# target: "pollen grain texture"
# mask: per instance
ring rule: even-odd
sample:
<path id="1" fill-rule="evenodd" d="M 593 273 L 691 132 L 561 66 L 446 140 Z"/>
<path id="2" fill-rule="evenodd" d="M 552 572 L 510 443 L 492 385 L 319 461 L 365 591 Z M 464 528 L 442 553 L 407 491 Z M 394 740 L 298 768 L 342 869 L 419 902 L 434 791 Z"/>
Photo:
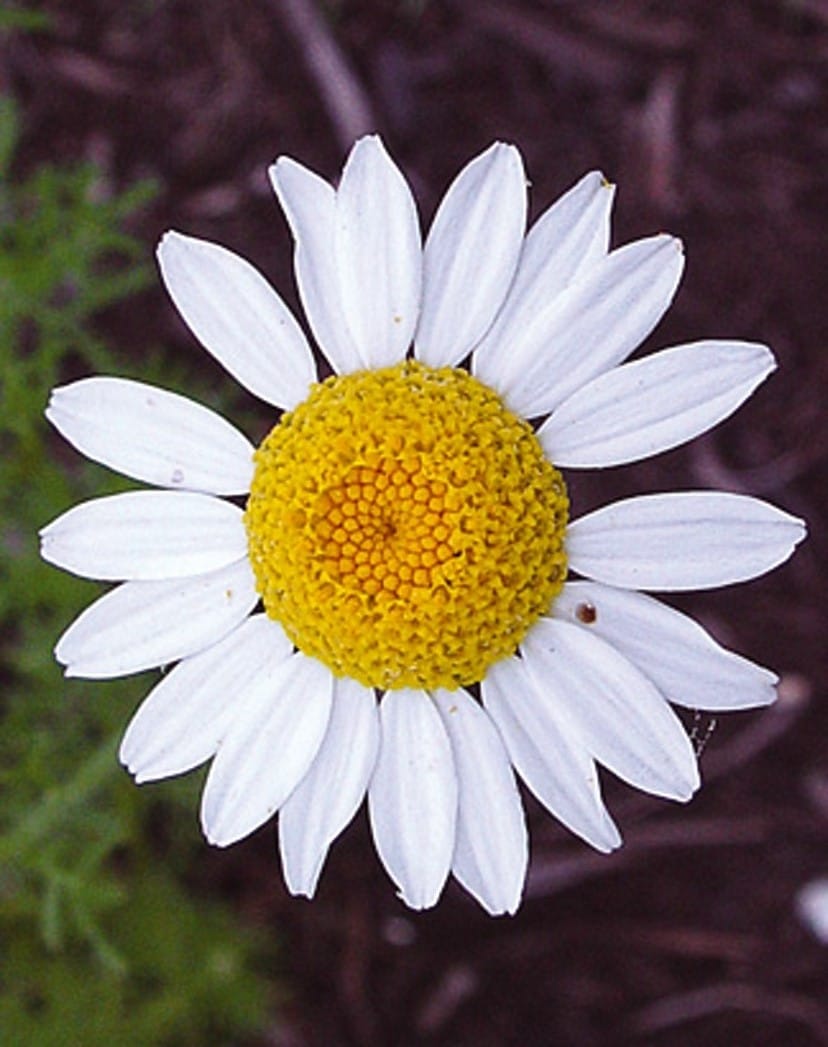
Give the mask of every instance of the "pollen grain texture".
<path id="1" fill-rule="evenodd" d="M 460 368 L 432 368 L 410 360 L 391 367 L 333 377 L 313 387 L 307 399 L 280 419 L 256 452 L 254 477 L 245 516 L 250 558 L 264 606 L 301 651 L 324 662 L 338 676 L 349 676 L 375 688 L 453 688 L 481 681 L 490 665 L 511 653 L 561 589 L 566 573 L 564 541 L 569 506 L 563 479 L 544 454 L 530 426 L 507 409 L 496 393 Z"/>

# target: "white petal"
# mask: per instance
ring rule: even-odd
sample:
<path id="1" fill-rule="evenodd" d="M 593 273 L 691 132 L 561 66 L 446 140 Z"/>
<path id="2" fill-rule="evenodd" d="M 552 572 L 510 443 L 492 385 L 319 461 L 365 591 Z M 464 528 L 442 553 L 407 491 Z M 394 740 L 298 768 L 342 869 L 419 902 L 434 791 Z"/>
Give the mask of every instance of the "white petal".
<path id="1" fill-rule="evenodd" d="M 227 248 L 175 232 L 166 233 L 158 246 L 158 263 L 169 294 L 184 321 L 199 341 L 238 382 L 265 402 L 289 409 L 306 398 L 310 384 L 316 380 L 316 369 L 310 347 L 292 313 L 257 269 Z"/>
<path id="2" fill-rule="evenodd" d="M 823 876 L 810 881 L 798 891 L 795 899 L 796 909 L 800 919 L 817 940 L 824 945 L 828 945 L 828 877 Z"/>
<path id="3" fill-rule="evenodd" d="M 620 845 L 621 838 L 602 801 L 597 769 L 567 709 L 566 697 L 557 693 L 543 681 L 540 685 L 529 675 L 525 662 L 517 658 L 507 658 L 491 666 L 480 687 L 484 706 L 499 730 L 516 770 L 532 792 L 545 807 L 568 828 L 600 851 L 609 852 Z"/>
<path id="4" fill-rule="evenodd" d="M 635 497 L 615 502 L 573 522 L 568 528 L 566 544 L 570 565 L 577 572 L 595 580 L 627 588 L 673 591 L 716 587 L 750 579 L 768 571 L 788 559 L 805 534 L 804 522 L 766 503 L 753 497 L 721 492 L 692 491 Z"/>
<path id="5" fill-rule="evenodd" d="M 337 269 L 343 310 L 351 333 L 362 357 L 369 367 L 383 367 L 402 360 L 410 344 L 418 317 L 421 289 L 422 252 L 416 206 L 407 184 L 376 135 L 359 139 L 353 148 L 346 163 L 337 195 L 335 240 Z"/>
<path id="6" fill-rule="evenodd" d="M 252 571 L 246 558 L 236 563 L 209 574 L 183 579 L 159 581 L 130 581 L 108 592 L 83 611 L 61 637 L 55 649 L 56 659 L 66 666 L 66 675 L 93 679 L 123 676 L 172 662 L 202 650 L 221 639 L 247 617 L 258 600 Z"/>
<path id="7" fill-rule="evenodd" d="M 630 784 L 654 794 L 679 800 L 687 800 L 698 787 L 699 781 L 695 754 L 688 736 L 675 714 L 650 681 L 609 644 L 599 637 L 560 620 L 540 619 L 530 631 L 522 645 L 530 673 L 565 698 L 570 713 L 577 722 L 585 742 L 596 759 Z"/>
<path id="8" fill-rule="evenodd" d="M 762 345 L 743 342 L 705 341 L 668 349 L 605 372 L 575 391 L 538 430 L 538 437 L 549 457 L 559 466 L 590 468 L 609 466 L 635 461 L 670 449 L 710 429 L 736 410 L 776 367 L 772 353 Z"/>
<path id="9" fill-rule="evenodd" d="M 566 584 L 552 605 L 553 616 L 570 622 L 605 639 L 647 676 L 670 701 L 692 708 L 712 710 L 742 709 L 770 704 L 775 698 L 775 674 L 722 647 L 693 619 L 646 595 L 589 582 L 574 582 Z"/>
<path id="10" fill-rule="evenodd" d="M 368 362 L 362 359 L 347 326 L 342 308 L 334 245 L 334 232 L 336 224 L 336 195 L 334 189 L 320 177 L 290 158 L 280 157 L 269 171 L 271 182 L 290 225 L 295 242 L 294 264 L 297 284 L 304 309 L 315 338 L 337 374 L 344 374 L 366 367 Z"/>
<path id="11" fill-rule="evenodd" d="M 286 801 L 279 814 L 279 843 L 285 879 L 291 893 L 313 897 L 330 844 L 349 823 L 363 800 L 379 749 L 379 723 L 377 705 L 373 691 L 348 678 L 335 680 L 330 720 L 324 739 L 309 771 Z"/>
<path id="12" fill-rule="evenodd" d="M 120 748 L 120 759 L 140 783 L 183 773 L 197 766 L 213 756 L 231 724 L 243 708 L 247 689 L 292 653 L 292 645 L 279 625 L 262 613 L 249 618 L 215 645 L 182 661 L 163 677 L 142 703 L 129 725 Z"/>
<path id="13" fill-rule="evenodd" d="M 437 902 L 450 869 L 454 850 L 458 791 L 450 744 L 438 712 L 425 692 L 401 689 L 387 692 L 380 705 L 381 740 L 379 756 L 369 788 L 369 813 L 376 849 L 387 871 L 398 887 L 401 898 L 413 909 L 429 908 Z"/>
<path id="14" fill-rule="evenodd" d="M 53 390 L 45 413 L 48 419 L 68 442 L 87 457 L 132 478 L 159 486 L 227 495 L 247 493 L 253 472 L 253 447 L 242 434 L 218 414 L 184 397 L 143 383 L 112 377 L 91 377 Z"/>
<path id="15" fill-rule="evenodd" d="M 506 749 L 495 726 L 478 703 L 464 689 L 454 691 L 436 690 L 433 696 L 451 743 L 459 785 L 457 835 L 452 871 L 460 882 L 490 914 L 514 913 L 520 904 L 528 858 L 527 832 L 522 805 Z"/>
<path id="16" fill-rule="evenodd" d="M 610 219 L 614 188 L 600 172 L 594 171 L 586 175 L 571 189 L 561 197 L 534 223 L 523 245 L 514 281 L 502 310 L 476 350 L 472 362 L 474 375 L 493 387 L 500 390 L 504 375 L 510 371 L 509 361 L 516 341 L 524 329 L 566 287 L 606 255 L 609 243 Z"/>
<path id="17" fill-rule="evenodd" d="M 520 153 L 514 146 L 497 142 L 463 169 L 449 188 L 435 216 L 425 245 L 423 259 L 423 305 L 416 337 L 416 355 L 422 362 L 436 367 L 456 364 L 465 357 L 488 329 L 505 298 L 514 275 L 524 234 L 526 215 L 526 182 Z"/>
<path id="18" fill-rule="evenodd" d="M 242 697 L 238 714 L 220 744 L 205 784 L 201 807 L 202 828 L 209 842 L 218 846 L 227 846 L 249 834 L 274 815 L 306 773 L 318 751 L 330 717 L 333 678 L 327 667 L 315 659 L 296 653 L 269 666 L 250 681 Z"/>
<path id="19" fill-rule="evenodd" d="M 183 492 L 133 491 L 82 503 L 62 515 L 41 531 L 41 555 L 48 562 L 82 576 L 104 580 L 140 579 L 147 580 L 182 577 L 206 573 L 235 562 L 246 554 L 247 544 L 242 511 L 234 504 L 203 494 Z"/>
<path id="20" fill-rule="evenodd" d="M 684 260 L 680 241 L 665 234 L 629 244 L 609 254 L 525 323 L 524 329 L 516 331 L 508 362 L 509 370 L 497 387 L 511 409 L 527 418 L 549 413 L 586 382 L 622 361 L 646 338 L 669 306 L 680 279 Z"/>

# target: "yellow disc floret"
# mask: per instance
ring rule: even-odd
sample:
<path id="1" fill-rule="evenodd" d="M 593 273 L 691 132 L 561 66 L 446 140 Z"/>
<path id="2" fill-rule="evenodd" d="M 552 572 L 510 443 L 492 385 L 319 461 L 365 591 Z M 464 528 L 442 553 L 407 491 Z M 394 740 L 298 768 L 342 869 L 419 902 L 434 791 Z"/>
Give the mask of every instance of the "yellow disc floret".
<path id="1" fill-rule="evenodd" d="M 306 401 L 280 419 L 255 454 L 255 471 L 245 517 L 251 561 L 266 612 L 279 622 L 299 650 L 324 662 L 335 673 L 377 688 L 452 688 L 481 681 L 491 663 L 513 653 L 531 625 L 547 610 L 563 583 L 567 569 L 563 544 L 568 508 L 566 489 L 558 471 L 548 462 L 530 426 L 507 409 L 496 393 L 461 369 L 430 367 L 408 360 L 396 366 L 335 377 L 313 387 Z"/>

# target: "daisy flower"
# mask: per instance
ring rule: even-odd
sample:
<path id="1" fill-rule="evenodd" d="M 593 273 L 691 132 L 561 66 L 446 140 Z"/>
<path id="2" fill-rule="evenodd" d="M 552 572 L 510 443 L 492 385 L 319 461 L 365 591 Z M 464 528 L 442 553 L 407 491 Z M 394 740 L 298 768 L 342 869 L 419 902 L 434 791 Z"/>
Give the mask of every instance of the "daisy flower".
<path id="1" fill-rule="evenodd" d="M 670 703 L 717 711 L 766 705 L 774 699 L 775 675 L 718 645 L 696 622 L 643 592 L 703 589 L 755 578 L 786 560 L 805 533 L 803 522 L 764 502 L 737 494 L 695 490 L 628 498 L 572 520 L 562 469 L 603 468 L 652 456 L 695 437 L 731 414 L 776 366 L 767 347 L 742 341 L 700 341 L 624 362 L 656 325 L 674 295 L 684 265 L 680 241 L 664 234 L 608 249 L 613 187 L 597 172 L 588 174 L 526 230 L 527 184 L 519 150 L 498 142 L 463 168 L 445 194 L 424 243 L 409 186 L 376 136 L 354 145 L 336 189 L 289 157 L 277 160 L 269 175 L 295 238 L 295 275 L 310 330 L 334 374 L 320 383 L 309 341 L 283 301 L 251 264 L 220 246 L 170 231 L 157 250 L 161 274 L 176 307 L 193 334 L 241 385 L 280 413 L 257 449 L 229 422 L 202 405 L 158 388 L 114 377 L 89 377 L 54 390 L 46 414 L 58 431 L 85 456 L 155 488 L 97 499 L 72 508 L 42 531 L 43 557 L 84 577 L 122 582 L 87 608 L 63 634 L 54 652 L 70 677 L 111 678 L 175 663 L 140 706 L 123 739 L 120 757 L 139 783 L 176 775 L 210 760 L 200 818 L 209 842 L 224 847 L 248 835 L 278 812 L 279 849 L 289 891 L 312 897 L 329 847 L 366 798 L 375 847 L 403 900 L 415 910 L 435 905 L 450 872 L 493 915 L 517 910 L 527 867 L 527 830 L 516 777 L 571 831 L 604 853 L 620 845 L 620 835 L 603 802 L 597 765 L 651 794 L 686 802 L 700 784 L 693 746 Z"/>

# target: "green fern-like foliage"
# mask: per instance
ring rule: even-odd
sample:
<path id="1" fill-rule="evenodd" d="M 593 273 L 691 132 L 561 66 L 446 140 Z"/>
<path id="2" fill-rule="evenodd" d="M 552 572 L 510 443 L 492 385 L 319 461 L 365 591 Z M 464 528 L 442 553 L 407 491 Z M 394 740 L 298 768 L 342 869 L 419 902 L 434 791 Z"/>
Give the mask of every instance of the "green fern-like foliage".
<path id="1" fill-rule="evenodd" d="M 91 321 L 102 309 L 144 287 L 152 277 L 145 247 L 124 231 L 124 221 L 152 195 L 152 186 L 139 185 L 116 197 L 101 195 L 99 172 L 91 167 L 45 167 L 22 181 L 13 177 L 18 114 L 11 100 L 0 98 L 0 681 L 0 940 L 0 1026 L 3 1042 L 32 1045 L 226 1044 L 260 1028 L 271 991 L 257 969 L 267 957 L 251 931 L 242 929 L 217 901 L 195 895 L 184 884 L 197 852 L 204 857 L 193 822 L 197 781 L 164 786 L 164 801 L 134 787 L 116 760 L 117 743 L 130 714 L 151 685 L 150 676 L 93 684 L 64 680 L 51 654 L 54 642 L 73 617 L 97 595 L 98 587 L 45 565 L 38 557 L 37 530 L 75 502 L 123 486 L 123 482 L 83 459 L 50 433 L 42 412 L 51 387 L 80 373 L 123 373 L 124 365 L 92 329 Z M 157 355 L 145 379 L 169 385 L 165 360 Z M 163 822 L 168 846 L 151 845 L 149 818 Z"/>

